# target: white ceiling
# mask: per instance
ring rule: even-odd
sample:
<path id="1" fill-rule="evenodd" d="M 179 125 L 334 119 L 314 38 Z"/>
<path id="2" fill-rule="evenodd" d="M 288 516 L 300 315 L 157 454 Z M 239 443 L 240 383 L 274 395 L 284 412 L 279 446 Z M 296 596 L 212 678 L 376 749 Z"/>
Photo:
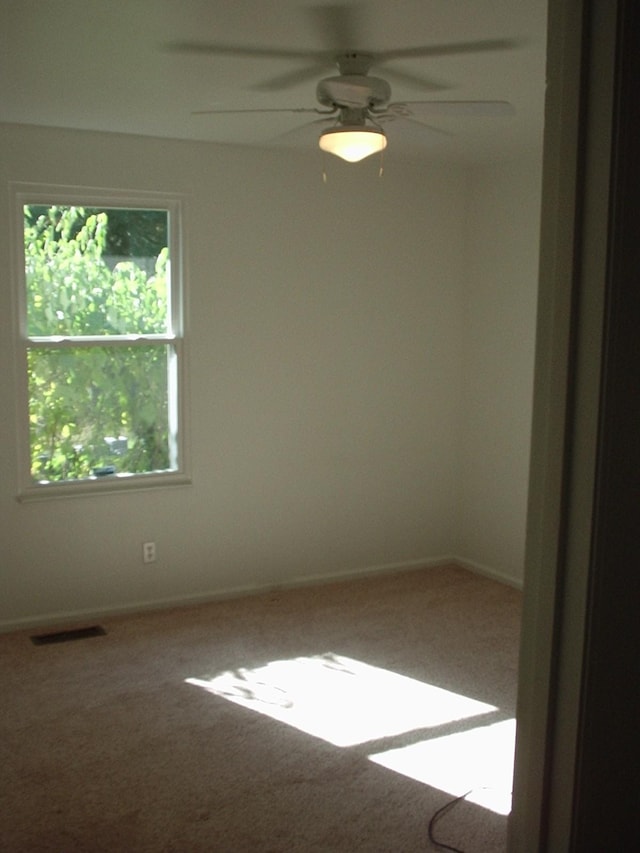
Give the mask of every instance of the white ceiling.
<path id="1" fill-rule="evenodd" d="M 506 100 L 516 108 L 514 117 L 430 118 L 430 125 L 448 134 L 430 133 L 414 123 L 396 122 L 388 126 L 389 153 L 478 160 L 539 147 L 543 119 L 547 0 L 342 0 L 49 0 L 0 0 L 0 121 L 250 145 L 315 147 L 319 129 L 308 124 L 318 116 L 290 113 L 194 115 L 194 111 L 232 108 L 263 109 L 316 108 L 315 87 L 318 79 L 338 73 L 331 61 L 335 54 L 347 50 L 378 53 L 409 48 L 492 40 L 514 40 L 513 48 L 394 59 L 373 66 L 370 73 L 388 80 L 392 87 L 392 100 Z M 329 33 L 320 7 L 342 7 L 330 17 L 334 23 L 344 19 L 354 32 Z M 326 68 L 304 58 L 268 55 L 271 50 L 326 53 Z M 209 45 L 264 49 L 265 56 L 233 55 L 207 50 Z M 177 49 L 184 42 L 206 46 L 201 52 Z M 284 89 L 271 81 L 284 75 L 291 77 Z M 281 136 L 304 125 L 303 131 Z"/>

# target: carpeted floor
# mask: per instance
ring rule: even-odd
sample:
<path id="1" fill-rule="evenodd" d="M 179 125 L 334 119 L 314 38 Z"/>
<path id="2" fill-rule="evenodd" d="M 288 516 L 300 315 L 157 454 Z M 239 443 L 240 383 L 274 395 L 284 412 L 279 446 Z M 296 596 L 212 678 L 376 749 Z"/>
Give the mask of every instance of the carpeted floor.
<path id="1" fill-rule="evenodd" d="M 35 646 L 29 631 L 0 636 L 2 711 L 0 722 L 0 849 L 6 853 L 250 853 L 292 853 L 296 851 L 423 851 L 439 849 L 428 840 L 428 824 L 435 811 L 469 788 L 475 792 L 436 822 L 437 838 L 467 853 L 498 853 L 505 850 L 506 816 L 474 802 L 511 783 L 508 777 L 516 692 L 520 597 L 518 591 L 451 565 L 102 621 L 106 636 Z M 506 758 L 500 757 L 501 739 L 506 740 Z"/>

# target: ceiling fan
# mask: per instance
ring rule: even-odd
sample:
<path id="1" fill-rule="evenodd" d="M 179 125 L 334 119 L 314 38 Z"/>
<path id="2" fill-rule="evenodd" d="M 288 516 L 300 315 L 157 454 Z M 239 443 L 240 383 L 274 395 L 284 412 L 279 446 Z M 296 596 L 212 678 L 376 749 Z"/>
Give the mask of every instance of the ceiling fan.
<path id="1" fill-rule="evenodd" d="M 387 143 L 384 125 L 398 120 L 417 123 L 427 132 L 442 132 L 425 124 L 423 120 L 439 116 L 508 116 L 516 112 L 511 104 L 502 100 L 462 101 L 430 100 L 391 102 L 391 87 L 385 79 L 369 75 L 370 69 L 394 60 L 409 58 L 445 56 L 514 49 L 520 43 L 514 40 L 499 39 L 429 45 L 374 52 L 355 50 L 354 46 L 360 43 L 359 33 L 361 26 L 360 6 L 351 3 L 322 5 L 309 8 L 330 50 L 307 50 L 197 42 L 177 42 L 166 46 L 173 51 L 219 56 L 238 56 L 256 59 L 280 59 L 301 61 L 307 64 L 254 86 L 261 91 L 279 91 L 319 75 L 332 65 L 337 66 L 338 75 L 321 78 L 316 87 L 317 107 L 218 109 L 194 111 L 195 115 L 254 113 L 312 114 L 322 116 L 309 124 L 324 126 L 319 139 L 320 148 L 352 163 L 384 149 Z M 424 90 L 443 89 L 443 85 L 397 68 L 389 68 L 386 75 Z"/>

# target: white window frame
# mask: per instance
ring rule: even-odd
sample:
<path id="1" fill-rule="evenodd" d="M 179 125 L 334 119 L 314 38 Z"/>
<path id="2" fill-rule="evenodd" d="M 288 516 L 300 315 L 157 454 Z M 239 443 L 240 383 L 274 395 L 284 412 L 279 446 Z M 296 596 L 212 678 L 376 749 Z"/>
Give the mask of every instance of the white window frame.
<path id="1" fill-rule="evenodd" d="M 182 196 L 144 191 L 116 191 L 107 189 L 48 185 L 17 182 L 11 184 L 13 268 L 15 288 L 16 378 L 17 461 L 18 469 L 17 498 L 22 501 L 54 497 L 67 497 L 189 484 L 191 480 L 189 471 L 186 420 L 187 403 L 185 325 L 185 291 L 182 255 L 184 209 Z M 170 450 L 176 461 L 175 467 L 168 471 L 137 473 L 119 473 L 103 477 L 51 482 L 34 482 L 31 476 L 31 454 L 29 424 L 29 401 L 27 355 L 29 346 L 50 340 L 28 336 L 24 241 L 24 205 L 49 205 L 137 209 L 166 210 L 169 216 L 170 300 L 171 328 L 166 335 L 91 337 L 83 340 L 105 346 L 116 339 L 134 345 L 163 341 L 174 349 L 169 372 L 169 432 L 172 443 Z M 55 347 L 74 346 L 81 338 L 56 339 Z"/>

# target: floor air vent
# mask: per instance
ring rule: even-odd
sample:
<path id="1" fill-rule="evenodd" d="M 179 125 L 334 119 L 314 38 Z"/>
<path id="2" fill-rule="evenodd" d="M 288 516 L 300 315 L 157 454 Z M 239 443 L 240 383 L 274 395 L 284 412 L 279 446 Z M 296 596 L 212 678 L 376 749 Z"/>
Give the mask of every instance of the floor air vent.
<path id="1" fill-rule="evenodd" d="M 106 635 L 106 631 L 100 626 L 87 627 L 50 633 L 41 635 L 32 636 L 31 640 L 34 645 L 40 645 L 58 643 L 87 638 Z"/>

